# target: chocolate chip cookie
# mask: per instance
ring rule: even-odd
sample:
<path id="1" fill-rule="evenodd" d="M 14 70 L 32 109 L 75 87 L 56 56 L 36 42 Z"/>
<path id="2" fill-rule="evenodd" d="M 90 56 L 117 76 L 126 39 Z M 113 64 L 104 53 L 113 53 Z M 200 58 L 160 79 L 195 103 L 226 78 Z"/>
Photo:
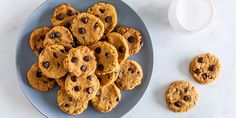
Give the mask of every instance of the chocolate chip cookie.
<path id="1" fill-rule="evenodd" d="M 116 48 L 112 45 L 106 42 L 99 42 L 95 44 L 90 47 L 92 50 L 93 48 L 97 61 L 97 67 L 96 72 L 95 70 L 96 75 L 102 75 L 113 72 L 114 71 L 118 69 L 116 68 L 119 68 L 118 58 L 118 54 Z"/>
<path id="2" fill-rule="evenodd" d="M 143 45 L 143 42 L 141 33 L 135 29 L 130 27 L 120 26 L 122 27 L 119 27 L 115 30 L 119 33 L 127 40 L 129 48 L 129 54 L 132 55 L 138 53 Z"/>
<path id="3" fill-rule="evenodd" d="M 62 26 L 55 26 L 57 27 L 53 27 L 46 35 L 44 42 L 44 46 L 46 47 L 51 45 L 55 45 L 56 44 L 64 46 L 67 52 L 70 48 L 72 48 L 74 44 L 72 35 L 68 29 Z"/>
<path id="4" fill-rule="evenodd" d="M 101 86 L 109 85 L 110 84 L 115 82 L 118 76 L 119 72 L 119 69 L 121 68 L 116 68 L 118 69 L 110 73 L 103 75 L 97 75 L 97 77 L 100 82 Z"/>
<path id="5" fill-rule="evenodd" d="M 67 93 L 63 90 L 59 89 L 57 94 L 57 98 L 58 106 L 60 107 L 61 111 L 62 111 L 68 114 L 73 115 L 77 115 L 81 113 L 86 109 L 87 109 L 88 103 L 88 101 L 85 101 L 81 102 L 83 101 L 73 99 L 73 98 L 66 94 Z"/>
<path id="6" fill-rule="evenodd" d="M 99 91 L 97 92 L 96 97 L 91 100 L 93 106 L 97 111 L 104 112 L 108 112 L 115 108 L 118 103 L 121 99 L 121 95 L 120 90 L 113 82 L 112 84 L 105 86 L 100 87 Z"/>
<path id="7" fill-rule="evenodd" d="M 66 76 L 70 73 L 67 73 L 67 74 L 60 78 L 59 79 L 55 79 L 57 83 L 60 88 L 61 89 L 65 89 L 65 79 L 68 77 Z"/>
<path id="8" fill-rule="evenodd" d="M 63 3 L 65 4 L 62 4 L 56 7 L 54 11 L 52 18 L 51 16 L 51 21 L 53 26 L 64 26 L 68 28 L 70 28 L 71 24 L 71 21 L 76 17 L 79 12 L 68 3 Z"/>
<path id="9" fill-rule="evenodd" d="M 38 63 L 35 63 L 35 65 L 34 63 L 28 71 L 27 76 L 28 81 L 31 86 L 32 87 L 37 90 L 42 92 L 46 92 L 54 87 L 55 83 L 55 80 L 47 77 L 43 74 L 39 68 Z"/>
<path id="10" fill-rule="evenodd" d="M 57 79 L 63 77 L 67 72 L 63 65 L 63 60 L 64 60 L 66 56 L 66 52 L 64 47 L 60 45 L 52 45 L 48 47 L 47 46 L 39 56 L 39 66 L 44 75 L 45 75 L 50 78 L 54 78 Z"/>
<path id="11" fill-rule="evenodd" d="M 71 26 L 71 30 L 76 39 L 80 44 L 85 45 L 91 45 L 95 43 L 103 36 L 104 32 L 104 25 L 100 19 L 95 16 L 91 14 L 85 13 L 81 13 L 74 19 Z"/>
<path id="12" fill-rule="evenodd" d="M 96 94 L 100 86 L 99 80 L 97 78 L 95 74 L 94 74 L 87 76 L 77 76 L 71 73 L 67 76 L 65 83 L 65 89 L 67 93 L 67 94 L 75 99 L 82 101 L 87 101 L 93 98 Z"/>
<path id="13" fill-rule="evenodd" d="M 195 88 L 191 83 L 184 81 L 175 81 L 170 85 L 168 91 L 167 89 L 166 97 L 166 101 L 169 108 L 171 110 L 175 112 L 185 112 L 191 109 L 197 104 L 199 97 L 197 92 Z"/>
<path id="14" fill-rule="evenodd" d="M 89 49 L 88 47 L 84 46 L 79 46 L 79 47 L 71 49 L 67 55 L 64 61 L 64 67 L 70 72 L 71 72 L 77 76 L 83 75 L 81 76 L 86 76 L 90 75 L 95 72 L 97 66 L 96 57 L 94 55 L 94 51 Z"/>
<path id="15" fill-rule="evenodd" d="M 117 49 L 118 55 L 118 59 L 119 63 L 120 63 L 127 59 L 129 55 L 129 48 L 127 42 L 124 37 L 120 34 L 115 32 L 111 32 L 113 33 L 109 33 L 100 40 L 102 41 L 106 41 L 111 44 Z"/>
<path id="16" fill-rule="evenodd" d="M 123 90 L 131 90 L 135 88 L 136 86 L 140 85 L 143 77 L 143 72 L 141 67 L 137 62 L 133 60 L 128 59 L 126 60 L 120 64 L 120 72 L 116 81 L 117 82 L 115 82 L 118 87 Z"/>
<path id="17" fill-rule="evenodd" d="M 220 61 L 219 60 L 216 56 L 211 53 L 205 53 L 207 54 L 202 54 L 195 57 L 190 64 L 189 69 L 189 71 L 192 76 L 198 83 L 203 84 L 207 84 L 212 82 L 216 80 L 217 79 L 221 69 Z"/>
<path id="18" fill-rule="evenodd" d="M 36 55 L 38 56 L 44 49 L 43 41 L 44 43 L 46 33 L 49 32 L 50 28 L 46 26 L 42 27 L 36 29 L 31 33 L 29 43 L 31 48 L 35 54 Z"/>
<path id="19" fill-rule="evenodd" d="M 88 9 L 88 13 L 92 14 L 100 18 L 104 24 L 105 26 L 105 33 L 108 33 L 112 31 L 117 24 L 118 22 L 117 14 L 116 9 L 113 5 L 106 3 L 102 2 L 98 2 L 100 3 L 97 3 L 90 8 Z"/>

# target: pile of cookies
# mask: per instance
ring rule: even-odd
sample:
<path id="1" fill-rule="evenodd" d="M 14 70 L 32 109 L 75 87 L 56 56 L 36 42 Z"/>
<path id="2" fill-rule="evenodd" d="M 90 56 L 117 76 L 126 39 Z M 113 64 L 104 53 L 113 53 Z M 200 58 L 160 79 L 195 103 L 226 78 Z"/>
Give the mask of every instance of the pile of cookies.
<path id="1" fill-rule="evenodd" d="M 174 81 L 169 87 L 166 94 L 166 101 L 169 108 L 171 110 L 175 112 L 185 112 L 191 109 L 197 104 L 199 97 L 199 96 L 194 86 L 190 82 L 184 81 Z M 192 76 L 195 80 L 197 83 L 205 85 L 214 82 L 218 77 L 221 69 L 221 65 L 219 60 L 214 54 L 210 53 L 205 53 L 207 54 L 202 54 L 195 57 L 191 62 L 189 66 L 189 71 Z"/>
<path id="2" fill-rule="evenodd" d="M 52 25 L 51 27 L 45 26 L 34 30 L 31 34 L 29 42 L 33 51 L 38 57 L 38 62 L 32 65 L 27 74 L 29 84 L 35 89 L 42 92 L 46 92 L 54 87 L 56 82 L 60 88 L 58 91 L 57 98 L 58 105 L 62 111 L 68 114 L 74 115 L 82 113 L 87 107 L 89 102 L 91 102 L 93 107 L 100 112 L 108 112 L 115 108 L 121 99 L 121 94 L 120 90 L 131 90 L 140 85 L 143 77 L 142 67 L 135 61 L 128 58 L 131 55 L 133 55 L 139 52 L 143 44 L 141 33 L 134 28 L 123 26 L 116 27 L 118 21 L 116 9 L 113 5 L 103 2 L 99 2 L 90 7 L 86 12 L 79 12 L 68 3 L 62 4 L 56 7 L 51 18 Z"/>

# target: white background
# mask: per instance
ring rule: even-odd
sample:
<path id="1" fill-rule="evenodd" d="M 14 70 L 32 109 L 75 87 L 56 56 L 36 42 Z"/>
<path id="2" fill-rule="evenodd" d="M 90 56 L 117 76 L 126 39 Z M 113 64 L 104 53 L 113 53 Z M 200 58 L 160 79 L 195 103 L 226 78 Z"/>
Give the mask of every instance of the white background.
<path id="1" fill-rule="evenodd" d="M 217 14 L 216 18 L 213 24 L 205 31 L 190 35 L 186 35 L 173 31 L 168 23 L 167 14 L 171 0 L 123 0 L 128 4 L 138 13 L 145 23 L 151 35 L 155 56 L 155 63 L 152 78 L 147 90 L 140 102 L 128 113 L 123 117 L 128 118 L 157 117 L 164 118 L 235 118 L 236 94 L 236 67 L 235 63 L 236 59 L 236 0 L 213 0 L 216 6 Z M 43 117 L 27 100 L 22 91 L 18 83 L 15 70 L 15 49 L 21 27 L 28 17 L 44 0 L 0 0 L 0 82 L 0 118 L 11 117 L 25 118 L 30 117 L 39 118 Z M 165 101 L 165 93 L 169 84 L 176 80 L 186 80 L 192 82 L 196 87 L 200 95 L 200 99 L 196 107 L 192 110 L 186 113 L 174 113 L 167 109 Z M 188 72 L 188 64 L 195 55 L 207 52 L 213 52 L 220 58 L 222 65 L 222 71 L 218 80 L 212 84 L 204 86 L 197 84 L 191 77 Z"/>

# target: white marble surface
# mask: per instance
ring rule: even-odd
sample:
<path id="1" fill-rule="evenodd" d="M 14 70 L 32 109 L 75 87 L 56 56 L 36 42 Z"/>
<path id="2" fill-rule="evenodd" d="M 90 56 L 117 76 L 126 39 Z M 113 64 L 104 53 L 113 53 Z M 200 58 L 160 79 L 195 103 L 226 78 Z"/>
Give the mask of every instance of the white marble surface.
<path id="1" fill-rule="evenodd" d="M 139 14 L 145 23 L 150 33 L 152 39 L 155 55 L 155 63 L 152 78 L 149 86 L 145 94 L 138 104 L 128 113 L 123 117 L 128 118 L 159 117 L 164 118 L 231 118 L 235 118 L 236 92 L 236 65 L 234 61 L 236 60 L 236 14 L 236 0 L 213 0 L 215 3 L 217 11 L 217 15 L 214 23 L 205 31 L 190 35 L 185 35 L 172 30 L 168 23 L 167 16 L 167 11 L 170 4 L 171 0 L 123 0 L 128 4 Z M 11 117 L 17 117 L 21 118 L 30 117 L 39 118 L 43 117 L 27 100 L 19 86 L 16 75 L 15 68 L 15 48 L 19 33 L 23 24 L 27 18 L 44 0 L 0 0 L 0 55 L 0 110 L 0 118 Z M 194 109 L 186 113 L 174 113 L 167 109 L 165 101 L 165 92 L 169 84 L 176 80 L 186 80 L 192 82 L 196 87 L 200 95 L 200 100 Z M 221 59 L 222 65 L 222 71 L 219 80 L 210 85 L 204 86 L 198 84 L 192 79 L 188 73 L 188 64 L 193 57 L 198 54 L 205 52 L 213 52 Z"/>

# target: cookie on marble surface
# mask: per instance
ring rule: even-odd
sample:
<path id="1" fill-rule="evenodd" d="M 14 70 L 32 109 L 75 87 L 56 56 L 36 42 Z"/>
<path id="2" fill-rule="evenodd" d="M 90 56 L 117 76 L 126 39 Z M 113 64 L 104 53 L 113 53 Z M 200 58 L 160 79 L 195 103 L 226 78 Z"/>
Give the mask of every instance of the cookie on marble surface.
<path id="1" fill-rule="evenodd" d="M 116 31 L 122 35 L 123 37 L 124 35 L 124 37 L 128 43 L 129 49 L 129 54 L 131 55 L 135 54 L 139 52 L 143 45 L 143 42 L 141 33 L 135 29 L 130 27 L 121 26 L 117 28 Z"/>
<path id="2" fill-rule="evenodd" d="M 83 101 L 73 99 L 73 98 L 66 94 L 65 90 L 59 89 L 57 95 L 57 101 L 58 105 L 63 112 L 71 115 L 76 115 L 80 114 L 85 110 L 87 109 L 88 105 L 88 101 L 85 101 L 81 102 Z"/>
<path id="3" fill-rule="evenodd" d="M 55 83 L 55 80 L 47 77 L 42 73 L 39 67 L 38 63 L 35 63 L 35 65 L 34 63 L 28 71 L 27 74 L 27 79 L 29 83 L 31 86 L 32 87 L 37 90 L 42 92 L 46 92 L 54 87 Z"/>
<path id="4" fill-rule="evenodd" d="M 65 83 L 65 89 L 68 95 L 72 97 L 81 101 L 87 101 L 93 98 L 96 94 L 100 86 L 99 80 L 97 78 L 95 74 L 94 74 L 87 76 L 77 76 L 71 73 L 67 76 Z"/>
<path id="5" fill-rule="evenodd" d="M 90 8 L 88 9 L 88 13 L 92 14 L 100 18 L 104 24 L 105 28 L 105 33 L 108 33 L 112 31 L 117 24 L 118 23 L 118 19 L 116 9 L 112 4 L 104 3 L 105 2 L 100 2 L 95 4 Z"/>
<path id="6" fill-rule="evenodd" d="M 217 79 L 221 69 L 221 65 L 219 60 L 214 54 L 210 53 L 205 53 L 207 54 L 201 54 L 195 57 L 190 64 L 189 69 L 189 71 L 192 76 L 198 83 L 203 84 L 207 84 L 212 82 L 216 80 Z"/>
<path id="7" fill-rule="evenodd" d="M 116 68 L 119 68 L 118 58 L 118 54 L 116 48 L 112 45 L 106 42 L 97 42 L 97 43 L 91 46 L 90 48 L 93 49 L 97 60 L 97 67 L 96 72 L 95 70 L 96 75 L 102 75 L 113 72 L 114 71 L 118 69 Z"/>
<path id="8" fill-rule="evenodd" d="M 137 86 L 141 84 L 143 77 L 143 72 L 141 67 L 137 62 L 133 60 L 128 59 L 126 60 L 120 64 L 120 70 L 117 80 L 115 82 L 118 87 L 123 90 L 131 90 L 135 88 Z"/>
<path id="9" fill-rule="evenodd" d="M 64 47 L 60 45 L 53 45 L 46 47 L 43 51 L 39 56 L 39 66 L 41 70 L 44 74 L 45 75 L 50 78 L 54 78 L 57 79 L 63 77 L 68 71 L 64 68 L 63 61 L 64 60 L 66 56 L 66 52 Z"/>
<path id="10" fill-rule="evenodd" d="M 29 43 L 31 48 L 37 57 L 38 55 L 39 57 L 39 54 L 43 51 L 45 47 L 44 48 L 43 41 L 44 43 L 46 33 L 49 32 L 50 28 L 46 26 L 42 27 L 36 29 L 31 33 Z"/>
<path id="11" fill-rule="evenodd" d="M 94 55 L 94 51 L 85 46 L 79 46 L 79 47 L 71 49 L 66 56 L 66 57 L 63 62 L 64 63 L 64 67 L 70 72 L 78 76 L 83 75 L 81 76 L 86 76 L 90 75 L 95 72 L 97 66 L 96 57 Z"/>
<path id="12" fill-rule="evenodd" d="M 119 69 L 121 68 L 116 68 L 118 69 L 110 73 L 104 74 L 106 75 L 97 75 L 97 77 L 100 82 L 101 86 L 103 86 L 111 84 L 115 82 L 119 74 Z"/>
<path id="13" fill-rule="evenodd" d="M 176 112 L 186 112 L 193 108 L 197 104 L 199 97 L 197 92 L 195 88 L 190 82 L 182 81 L 174 81 L 169 87 L 166 94 L 166 102 L 170 110 Z"/>
<path id="14" fill-rule="evenodd" d="M 96 97 L 91 100 L 92 104 L 92 105 L 97 111 L 104 112 L 109 112 L 116 107 L 119 102 L 121 99 L 121 93 L 119 88 L 113 83 L 112 84 L 105 86 L 100 87 L 99 91 L 97 92 Z"/>
<path id="15" fill-rule="evenodd" d="M 74 36 L 79 43 L 83 45 L 91 45 L 95 43 L 103 36 L 104 32 L 104 25 L 100 19 L 95 16 L 91 14 L 85 13 L 81 13 L 72 21 L 71 30 Z"/>

